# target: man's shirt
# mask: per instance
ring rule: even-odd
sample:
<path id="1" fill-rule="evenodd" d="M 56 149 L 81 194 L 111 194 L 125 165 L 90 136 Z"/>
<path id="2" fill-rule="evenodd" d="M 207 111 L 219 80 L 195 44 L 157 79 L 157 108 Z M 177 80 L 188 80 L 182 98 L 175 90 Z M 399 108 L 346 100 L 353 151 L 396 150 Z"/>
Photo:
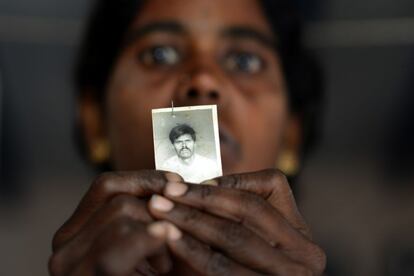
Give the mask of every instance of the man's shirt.
<path id="1" fill-rule="evenodd" d="M 161 165 L 160 170 L 164 170 L 174 172 L 180 174 L 186 182 L 195 183 L 199 183 L 205 180 L 211 179 L 222 175 L 220 171 L 217 167 L 219 166 L 214 161 L 210 159 L 194 153 L 193 161 L 188 164 L 184 162 L 176 155 L 168 159 Z"/>

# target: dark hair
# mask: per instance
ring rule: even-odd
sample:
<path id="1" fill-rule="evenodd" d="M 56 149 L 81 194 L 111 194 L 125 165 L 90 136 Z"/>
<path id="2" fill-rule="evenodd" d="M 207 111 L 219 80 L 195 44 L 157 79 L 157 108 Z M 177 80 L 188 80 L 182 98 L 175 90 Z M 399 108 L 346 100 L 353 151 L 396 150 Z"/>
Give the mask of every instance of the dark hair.
<path id="1" fill-rule="evenodd" d="M 185 134 L 187 134 L 191 135 L 192 138 L 195 142 L 196 140 L 196 134 L 193 128 L 186 124 L 181 124 L 176 126 L 170 131 L 169 138 L 172 144 L 178 137 L 179 137 Z"/>
<path id="2" fill-rule="evenodd" d="M 260 0 L 264 12 L 277 40 L 276 50 L 281 60 L 282 67 L 289 91 L 289 100 L 291 110 L 299 115 L 302 120 L 304 129 L 303 144 L 303 153 L 307 152 L 314 143 L 319 132 L 317 127 L 320 126 L 319 118 L 322 110 L 322 83 L 320 69 L 318 65 L 305 49 L 301 40 L 302 22 L 297 8 L 292 4 L 293 0 Z M 146 0 L 97 0 L 93 10 L 81 49 L 75 72 L 75 81 L 77 90 L 80 94 L 87 88 L 92 88 L 98 100 L 103 98 L 104 92 L 115 61 L 122 49 L 125 35 L 132 21 Z"/>

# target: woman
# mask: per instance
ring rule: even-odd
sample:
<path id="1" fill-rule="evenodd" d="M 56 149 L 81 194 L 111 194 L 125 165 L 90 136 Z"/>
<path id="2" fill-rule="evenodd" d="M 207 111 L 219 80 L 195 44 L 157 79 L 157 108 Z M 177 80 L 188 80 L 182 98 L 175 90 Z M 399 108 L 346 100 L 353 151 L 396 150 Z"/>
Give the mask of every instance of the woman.
<path id="1" fill-rule="evenodd" d="M 309 145 L 309 131 L 318 97 L 307 88 L 311 79 L 298 38 L 299 33 L 296 17 L 286 1 L 228 0 L 156 0 L 140 1 L 101 0 L 98 4 L 92 19 L 81 54 L 77 79 L 79 94 L 79 127 L 85 151 L 95 164 L 113 171 L 97 178 L 71 217 L 57 232 L 53 241 L 53 254 L 49 264 L 51 275 L 127 275 L 168 273 L 184 275 L 207 274 L 232 274 L 321 275 L 325 265 L 325 254 L 311 239 L 309 230 L 298 211 L 286 178 L 274 168 L 277 163 L 294 173 L 297 163 Z M 151 109 L 170 106 L 171 100 L 178 106 L 213 104 L 218 106 L 222 159 L 224 176 L 198 185 L 184 183 L 179 175 L 154 170 L 151 119 Z"/>

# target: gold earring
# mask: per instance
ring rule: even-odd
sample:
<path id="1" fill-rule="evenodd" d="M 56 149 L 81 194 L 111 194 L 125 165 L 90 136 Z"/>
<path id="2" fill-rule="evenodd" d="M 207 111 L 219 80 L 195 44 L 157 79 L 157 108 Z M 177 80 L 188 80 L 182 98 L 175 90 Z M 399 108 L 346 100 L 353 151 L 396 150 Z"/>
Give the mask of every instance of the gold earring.
<path id="1" fill-rule="evenodd" d="M 276 165 L 278 169 L 288 176 L 293 176 L 297 174 L 299 170 L 299 159 L 297 155 L 292 151 L 285 151 L 280 154 L 280 155 Z"/>
<path id="2" fill-rule="evenodd" d="M 99 139 L 92 144 L 90 151 L 90 160 L 95 164 L 102 164 L 108 161 L 109 161 L 110 153 L 110 147 L 109 143 L 107 139 Z"/>

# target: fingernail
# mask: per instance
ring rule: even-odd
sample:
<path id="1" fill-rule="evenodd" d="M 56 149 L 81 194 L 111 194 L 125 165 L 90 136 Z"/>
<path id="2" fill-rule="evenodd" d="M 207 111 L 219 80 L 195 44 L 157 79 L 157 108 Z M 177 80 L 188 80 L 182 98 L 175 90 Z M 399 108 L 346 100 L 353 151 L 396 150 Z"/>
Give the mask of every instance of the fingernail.
<path id="1" fill-rule="evenodd" d="M 169 182 L 171 183 L 167 183 L 167 185 L 165 189 L 165 194 L 176 197 L 184 195 L 188 189 L 188 186 L 185 184 L 177 182 Z"/>
<path id="2" fill-rule="evenodd" d="M 209 180 L 207 180 L 201 183 L 203 185 L 218 186 L 218 181 L 213 179 Z"/>
<path id="3" fill-rule="evenodd" d="M 168 223 L 167 229 L 168 227 L 167 236 L 168 240 L 172 241 L 176 241 L 180 239 L 182 236 L 182 232 L 174 225 L 170 223 Z"/>
<path id="4" fill-rule="evenodd" d="M 148 224 L 147 230 L 149 234 L 157 238 L 164 238 L 167 236 L 168 238 L 168 229 L 166 224 L 164 223 L 166 222 L 155 222 L 149 225 Z"/>
<path id="5" fill-rule="evenodd" d="M 163 212 L 167 212 L 171 210 L 174 206 L 173 202 L 172 202 L 164 197 L 157 195 L 153 195 L 150 201 L 150 206 L 156 210 Z"/>
<path id="6" fill-rule="evenodd" d="M 183 182 L 183 178 L 179 175 L 175 173 L 170 172 L 166 172 L 168 173 L 165 173 L 165 176 L 168 182 Z"/>

